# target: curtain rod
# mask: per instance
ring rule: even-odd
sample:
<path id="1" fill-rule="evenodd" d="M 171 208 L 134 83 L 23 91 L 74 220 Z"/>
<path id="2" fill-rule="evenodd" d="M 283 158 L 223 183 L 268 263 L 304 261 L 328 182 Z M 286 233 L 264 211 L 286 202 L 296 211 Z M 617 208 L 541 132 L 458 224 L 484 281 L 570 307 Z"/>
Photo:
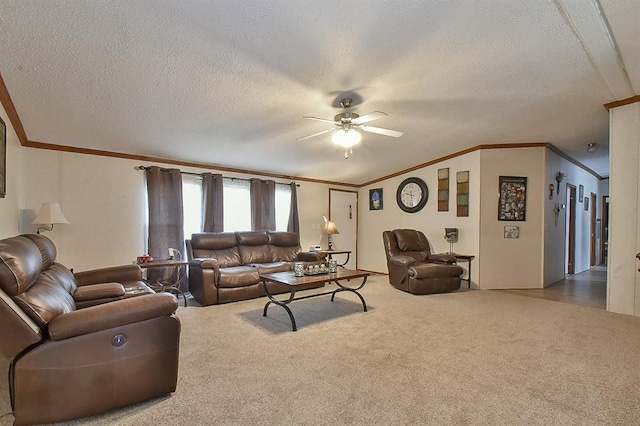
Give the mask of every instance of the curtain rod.
<path id="1" fill-rule="evenodd" d="M 259 178 L 242 178 L 230 177 L 226 177 L 227 179 L 238 180 L 247 180 L 245 181 L 259 180 Z M 181 175 L 182 174 L 201 177 L 204 175 L 201 173 L 186 172 L 180 170 Z M 137 170 L 146 170 L 150 169 L 150 167 L 141 165 L 134 168 Z M 158 168 L 162 171 L 168 172 L 169 171 L 173 169 L 165 168 Z M 300 187 L 300 184 L 296 184 L 297 187 Z M 291 183 L 296 183 L 292 181 Z M 223 178 L 225 178 L 224 175 Z"/>

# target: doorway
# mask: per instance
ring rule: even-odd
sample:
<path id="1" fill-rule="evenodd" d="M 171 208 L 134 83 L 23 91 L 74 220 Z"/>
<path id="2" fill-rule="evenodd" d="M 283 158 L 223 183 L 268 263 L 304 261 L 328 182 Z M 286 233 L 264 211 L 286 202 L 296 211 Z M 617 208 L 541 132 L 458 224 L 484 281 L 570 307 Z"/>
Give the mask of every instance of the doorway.
<path id="1" fill-rule="evenodd" d="M 575 249 L 576 217 L 576 186 L 567 183 L 567 214 L 568 212 L 566 243 L 566 263 L 565 274 L 575 274 Z"/>
<path id="2" fill-rule="evenodd" d="M 601 215 L 602 219 L 601 224 L 602 229 L 601 236 L 601 263 L 606 265 L 608 258 L 608 236 L 609 196 L 607 195 L 602 197 L 602 210 Z"/>
<path id="3" fill-rule="evenodd" d="M 597 195 L 594 193 L 590 193 L 590 203 L 591 207 L 590 216 L 590 267 L 596 266 L 597 262 L 597 253 L 596 246 L 597 248 L 596 230 L 597 216 L 596 218 L 597 200 Z"/>
<path id="4" fill-rule="evenodd" d="M 346 250 L 351 251 L 348 262 L 343 266 L 348 269 L 357 269 L 357 225 L 358 203 L 358 193 L 355 191 L 350 191 L 329 188 L 329 219 L 335 222 L 339 232 L 339 234 L 332 235 L 333 246 L 334 250 Z M 346 259 L 346 255 L 337 255 L 345 258 L 336 258 L 339 263 L 343 263 Z"/>

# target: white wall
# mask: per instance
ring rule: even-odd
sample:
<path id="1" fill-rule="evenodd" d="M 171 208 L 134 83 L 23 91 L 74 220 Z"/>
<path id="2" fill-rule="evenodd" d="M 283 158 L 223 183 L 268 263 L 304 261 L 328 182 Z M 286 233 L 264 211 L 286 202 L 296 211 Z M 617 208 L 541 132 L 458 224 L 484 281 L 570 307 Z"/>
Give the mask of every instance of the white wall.
<path id="1" fill-rule="evenodd" d="M 481 188 L 482 198 L 480 218 L 480 260 L 479 264 L 481 289 L 530 288 L 541 288 L 543 283 L 544 228 L 545 192 L 545 180 L 543 174 L 546 148 L 542 147 L 483 150 L 481 154 Z M 498 221 L 499 176 L 514 176 L 527 177 L 526 200 L 526 221 Z M 504 238 L 504 229 L 507 225 L 520 227 L 520 238 L 510 239 Z"/>
<path id="2" fill-rule="evenodd" d="M 478 288 L 479 226 L 480 192 L 480 151 L 475 151 L 470 153 L 429 166 L 383 181 L 361 188 L 359 194 L 359 249 L 358 264 L 361 269 L 387 273 L 386 259 L 382 239 L 382 231 L 403 228 L 417 229 L 425 233 L 432 246 L 432 251 L 438 253 L 449 251 L 449 245 L 444 238 L 444 227 L 459 227 L 459 242 L 454 244 L 454 252 L 475 255 L 472 280 L 472 287 Z M 406 213 L 399 208 L 396 202 L 396 192 L 400 182 L 409 177 L 419 177 L 425 181 L 429 190 L 429 198 L 425 207 L 418 213 Z M 466 170 L 470 171 L 469 217 L 456 217 L 456 172 Z M 449 168 L 450 181 L 449 212 L 437 212 L 438 186 L 437 171 L 442 168 Z M 383 188 L 383 210 L 369 211 L 369 189 Z"/>
<path id="3" fill-rule="evenodd" d="M 22 173 L 23 161 L 23 149 L 19 142 L 17 135 L 2 105 L 0 103 L 0 115 L 6 126 L 7 157 L 6 162 L 7 170 L 6 183 L 7 185 L 5 198 L 0 198 L 0 238 L 4 238 L 13 236 L 19 233 L 18 227 L 20 210 L 19 207 L 22 203 L 23 185 Z"/>
<path id="4" fill-rule="evenodd" d="M 146 201 L 143 172 L 135 169 L 141 161 L 36 149 L 21 148 L 24 152 L 25 199 L 21 207 L 26 218 L 22 224 L 23 232 L 35 232 L 37 228 L 30 223 L 43 202 L 58 202 L 70 223 L 66 225 L 56 225 L 53 231 L 45 234 L 56 243 L 58 250 L 58 261 L 77 271 L 130 263 L 145 250 L 145 223 Z M 299 182 L 298 197 L 300 220 L 301 245 L 305 250 L 318 242 L 318 228 L 322 222 L 322 215 L 328 215 L 328 185 L 304 182 Z M 17 235 L 18 219 L 14 213 L 13 225 L 5 232 L 5 236 Z M 247 178 L 257 176 L 235 173 L 222 173 L 226 176 Z M 181 166 L 182 171 L 200 172 L 205 171 Z M 17 204 L 8 210 L 19 210 Z M 162 164 L 157 164 L 166 167 L 175 167 Z"/>
<path id="5" fill-rule="evenodd" d="M 637 262 L 635 256 L 640 250 L 640 198 L 638 192 L 640 188 L 640 102 L 615 108 L 610 110 L 610 201 L 607 309 L 614 312 L 640 316 L 640 279 Z"/>

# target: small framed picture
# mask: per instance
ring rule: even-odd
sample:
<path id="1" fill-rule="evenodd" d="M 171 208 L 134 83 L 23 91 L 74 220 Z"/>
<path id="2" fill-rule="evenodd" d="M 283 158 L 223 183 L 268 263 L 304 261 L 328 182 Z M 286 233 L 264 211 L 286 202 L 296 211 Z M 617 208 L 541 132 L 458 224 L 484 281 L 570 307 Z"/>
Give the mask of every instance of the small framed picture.
<path id="1" fill-rule="evenodd" d="M 585 211 L 589 211 L 589 199 L 590 198 L 586 197 L 584 199 L 584 209 Z"/>
<path id="2" fill-rule="evenodd" d="M 383 190 L 382 188 L 378 188 L 376 189 L 371 189 L 370 192 L 370 210 L 383 210 Z"/>
<path id="3" fill-rule="evenodd" d="M 583 185 L 579 185 L 579 200 L 577 200 L 581 203 L 583 203 L 584 197 L 584 187 Z"/>
<path id="4" fill-rule="evenodd" d="M 520 229 L 518 226 L 504 226 L 504 238 L 518 238 Z"/>

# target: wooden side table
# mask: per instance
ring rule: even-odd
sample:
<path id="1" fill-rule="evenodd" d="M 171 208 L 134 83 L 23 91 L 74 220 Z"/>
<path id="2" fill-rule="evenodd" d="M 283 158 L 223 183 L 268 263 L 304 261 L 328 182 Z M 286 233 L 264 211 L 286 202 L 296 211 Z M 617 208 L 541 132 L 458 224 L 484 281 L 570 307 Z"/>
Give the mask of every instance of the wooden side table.
<path id="1" fill-rule="evenodd" d="M 453 253 L 452 255 L 455 257 L 457 261 L 467 261 L 468 265 L 468 274 L 467 278 L 461 278 L 461 280 L 466 280 L 468 284 L 468 288 L 470 289 L 471 279 L 471 271 L 472 261 L 475 257 L 475 255 L 469 255 Z"/>
<path id="2" fill-rule="evenodd" d="M 346 259 L 342 264 L 338 263 L 338 267 L 339 266 L 344 268 L 347 263 L 348 263 L 351 251 L 349 250 L 322 250 L 322 252 L 326 253 L 328 256 L 328 260 L 332 259 L 332 256 L 335 255 L 342 254 L 346 254 Z"/>
<path id="3" fill-rule="evenodd" d="M 175 281 L 162 281 L 154 283 L 146 282 L 155 292 L 168 292 L 176 295 L 177 299 L 182 294 L 185 308 L 187 305 L 187 299 L 185 294 L 180 288 L 181 284 L 185 281 L 187 275 L 186 272 L 186 268 L 189 263 L 187 260 L 177 259 L 168 259 L 164 260 L 155 260 L 148 262 L 138 263 L 139 266 L 144 269 L 161 268 L 177 268 L 177 275 Z"/>

